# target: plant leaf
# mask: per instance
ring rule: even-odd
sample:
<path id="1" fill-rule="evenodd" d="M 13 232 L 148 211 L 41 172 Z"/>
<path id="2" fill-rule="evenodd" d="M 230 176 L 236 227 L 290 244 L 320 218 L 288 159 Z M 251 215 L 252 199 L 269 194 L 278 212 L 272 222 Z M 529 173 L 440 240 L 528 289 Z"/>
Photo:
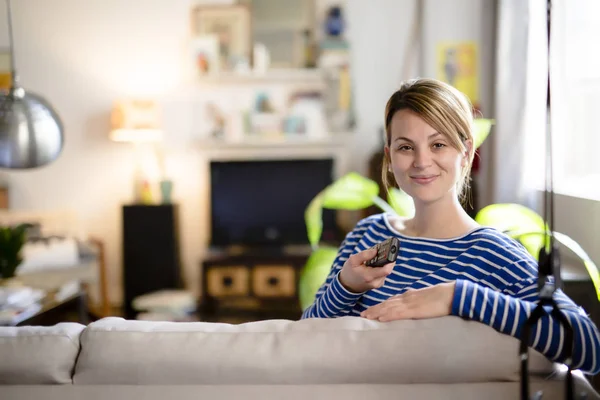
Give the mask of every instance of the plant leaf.
<path id="1" fill-rule="evenodd" d="M 600 301 L 600 274 L 597 267 L 593 261 L 580 245 L 574 240 L 568 236 L 559 232 L 554 232 L 555 239 L 564 245 L 581 259 L 595 287 L 598 300 Z"/>
<path id="2" fill-rule="evenodd" d="M 499 204 L 493 204 L 485 207 L 476 214 L 475 221 L 482 225 L 493 227 L 503 232 L 513 236 L 515 232 L 544 232 L 544 221 L 542 217 L 534 211 L 522 205 L 509 203 L 503 203 Z M 544 244 L 544 235 L 523 235 L 519 240 L 531 255 L 537 260 L 539 256 L 539 252 Z"/>
<path id="3" fill-rule="evenodd" d="M 415 213 L 415 208 L 413 199 L 407 194 L 403 191 L 397 188 L 393 187 L 388 192 L 387 200 L 398 215 L 404 217 L 413 217 Z"/>
<path id="4" fill-rule="evenodd" d="M 314 302 L 317 292 L 325 281 L 331 269 L 337 255 L 338 249 L 331 247 L 320 247 L 311 254 L 301 273 L 299 280 L 299 299 L 302 310 L 304 310 Z"/>
<path id="5" fill-rule="evenodd" d="M 314 250 L 318 245 L 322 232 L 322 208 L 353 210 L 363 209 L 374 204 L 374 198 L 379 194 L 379 187 L 375 181 L 364 177 L 357 173 L 351 172 L 337 180 L 328 186 L 311 201 L 305 211 L 305 220 L 309 242 Z"/>
<path id="6" fill-rule="evenodd" d="M 308 239 L 313 249 L 316 249 L 321 238 L 323 226 L 322 218 L 322 214 L 324 191 L 323 191 L 315 197 L 311 201 L 305 211 L 305 221 Z"/>
<path id="7" fill-rule="evenodd" d="M 331 209 L 336 209 L 355 210 L 367 208 L 373 205 L 373 197 L 379 195 L 379 187 L 376 182 L 357 173 L 351 172 L 337 180 L 326 188 L 324 192 L 323 207 Z"/>
<path id="8" fill-rule="evenodd" d="M 481 146 L 488 136 L 491 130 L 491 126 L 496 122 L 492 119 L 476 118 L 478 119 L 474 119 L 474 128 L 473 132 L 474 140 L 474 146 L 475 150 Z"/>
<path id="9" fill-rule="evenodd" d="M 581 246 L 574 240 L 565 234 L 556 231 L 553 233 L 557 242 L 561 243 L 576 255 L 583 263 L 591 279 L 596 291 L 597 298 L 600 302 L 600 273 L 597 267 L 593 261 Z M 540 230 L 534 231 L 517 231 L 507 232 L 508 235 L 520 241 L 527 237 L 532 237 L 536 236 L 542 238 L 544 237 L 544 231 Z"/>

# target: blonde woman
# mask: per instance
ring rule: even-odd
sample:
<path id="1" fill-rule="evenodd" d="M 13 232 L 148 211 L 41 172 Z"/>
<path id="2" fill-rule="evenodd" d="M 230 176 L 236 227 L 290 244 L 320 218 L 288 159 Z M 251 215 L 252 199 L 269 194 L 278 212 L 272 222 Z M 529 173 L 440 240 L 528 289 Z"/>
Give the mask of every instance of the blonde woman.
<path id="1" fill-rule="evenodd" d="M 474 155 L 472 130 L 473 120 L 471 104 L 463 94 L 445 83 L 430 79 L 417 79 L 406 82 L 389 99 L 385 112 L 386 143 L 382 177 L 387 187 L 393 181 L 415 201 L 415 216 L 407 220 L 391 214 L 379 214 L 364 219 L 347 235 L 340 248 L 329 275 L 317 294 L 315 302 L 303 312 L 303 318 L 320 317 L 357 316 L 380 321 L 430 318 L 453 315 L 481 322 L 501 332 L 518 338 L 524 323 L 538 300 L 537 263 L 520 244 L 497 230 L 479 225 L 462 209 L 460 199 L 468 185 L 469 174 Z M 599 333 L 592 321 L 562 291 L 557 291 L 556 300 L 574 328 L 573 367 L 594 374 L 600 371 Z M 563 361 L 560 324 L 548 314 L 534 326 L 530 345 L 554 361 Z M 390 237 L 397 237 L 401 243 L 397 262 L 374 268 L 364 263 L 376 255 L 373 246 Z"/>

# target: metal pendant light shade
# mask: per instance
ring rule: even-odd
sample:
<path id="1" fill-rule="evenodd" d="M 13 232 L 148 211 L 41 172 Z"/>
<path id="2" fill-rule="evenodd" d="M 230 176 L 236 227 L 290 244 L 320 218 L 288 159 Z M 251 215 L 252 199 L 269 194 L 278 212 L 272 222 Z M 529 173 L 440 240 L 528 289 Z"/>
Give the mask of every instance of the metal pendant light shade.
<path id="1" fill-rule="evenodd" d="M 0 167 L 6 168 L 23 169 L 39 167 L 47 164 L 55 160 L 61 152 L 63 144 L 63 128 L 58 116 L 49 104 L 42 98 L 32 93 L 27 93 L 21 88 L 13 88 L 9 94 L 0 96 Z"/>
<path id="2" fill-rule="evenodd" d="M 12 22 L 10 4 L 10 0 L 7 0 L 8 22 L 11 54 L 12 82 L 10 92 L 0 95 L 0 168 L 25 169 L 41 167 L 57 159 L 61 152 L 64 143 L 63 126 L 59 117 L 50 104 L 40 96 L 33 93 L 29 93 L 19 86 L 15 67 L 12 30 Z"/>

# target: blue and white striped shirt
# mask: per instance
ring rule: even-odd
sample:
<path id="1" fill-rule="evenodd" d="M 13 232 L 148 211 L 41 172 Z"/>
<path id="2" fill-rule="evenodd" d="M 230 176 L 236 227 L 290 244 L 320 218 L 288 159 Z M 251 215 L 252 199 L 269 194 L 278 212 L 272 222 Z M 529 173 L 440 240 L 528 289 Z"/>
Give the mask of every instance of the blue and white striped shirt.
<path id="1" fill-rule="evenodd" d="M 450 314 L 484 323 L 503 333 L 519 338 L 523 325 L 534 308 L 538 299 L 537 276 L 537 262 L 522 245 L 495 229 L 487 227 L 480 227 L 461 237 L 449 239 L 418 238 L 402 235 L 391 227 L 386 214 L 378 214 L 361 220 L 352 232 L 347 235 L 341 246 L 328 277 L 317 293 L 315 302 L 303 312 L 302 318 L 320 317 L 359 316 L 362 311 L 408 289 L 417 289 L 456 280 L 455 293 Z M 393 272 L 387 277 L 383 286 L 363 293 L 351 293 L 342 286 L 338 276 L 346 260 L 352 255 L 367 249 L 392 236 L 400 238 L 400 252 Z M 594 374 L 600 372 L 600 335 L 596 326 L 574 302 L 559 289 L 555 295 L 555 300 L 570 322 L 574 330 L 573 368 Z M 540 319 L 532 330 L 531 346 L 553 361 L 565 361 L 562 355 L 564 331 L 558 322 L 548 313 Z"/>

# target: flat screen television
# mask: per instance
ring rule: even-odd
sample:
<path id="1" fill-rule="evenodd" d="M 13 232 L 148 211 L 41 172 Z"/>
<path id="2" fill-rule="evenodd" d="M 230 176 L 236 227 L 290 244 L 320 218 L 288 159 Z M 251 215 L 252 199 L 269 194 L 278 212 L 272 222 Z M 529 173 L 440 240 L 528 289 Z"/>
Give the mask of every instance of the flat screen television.
<path id="1" fill-rule="evenodd" d="M 317 194 L 333 181 L 334 159 L 294 159 L 286 160 L 211 161 L 210 165 L 211 247 L 241 246 L 254 247 L 271 247 L 308 244 L 304 214 L 306 207 Z M 323 241 L 338 241 L 340 237 L 335 211 L 323 209 Z"/>

